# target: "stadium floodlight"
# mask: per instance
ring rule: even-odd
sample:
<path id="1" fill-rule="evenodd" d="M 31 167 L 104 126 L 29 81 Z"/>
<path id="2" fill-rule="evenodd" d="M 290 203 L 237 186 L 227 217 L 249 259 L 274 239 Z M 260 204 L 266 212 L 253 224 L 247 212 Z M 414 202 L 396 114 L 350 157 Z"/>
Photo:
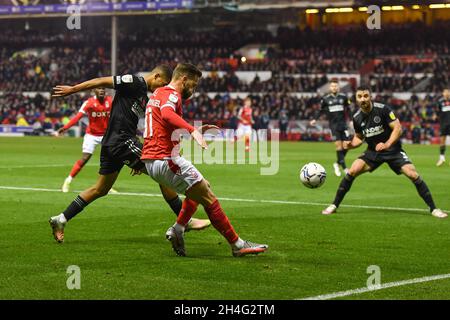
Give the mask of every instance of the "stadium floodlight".
<path id="1" fill-rule="evenodd" d="M 450 4 L 432 4 L 428 6 L 430 7 L 428 8 L 433 9 L 439 9 L 450 8 Z"/>
<path id="2" fill-rule="evenodd" d="M 317 9 L 307 9 L 304 11 L 308 14 L 315 14 L 319 13 L 319 10 Z"/>

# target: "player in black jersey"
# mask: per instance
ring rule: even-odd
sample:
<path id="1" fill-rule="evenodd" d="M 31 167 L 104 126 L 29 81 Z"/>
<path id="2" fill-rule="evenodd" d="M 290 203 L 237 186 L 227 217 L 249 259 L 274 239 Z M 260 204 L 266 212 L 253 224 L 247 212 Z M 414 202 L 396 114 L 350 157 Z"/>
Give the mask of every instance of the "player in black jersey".
<path id="1" fill-rule="evenodd" d="M 369 171 L 373 171 L 386 162 L 396 174 L 403 174 L 409 178 L 414 184 L 419 194 L 429 207 L 433 216 L 440 218 L 444 218 L 448 215 L 435 206 L 430 190 L 417 172 L 414 166 L 408 156 L 402 148 L 400 140 L 402 129 L 400 122 L 396 117 L 393 111 L 386 105 L 371 101 L 370 91 L 368 87 L 358 87 L 356 94 L 356 101 L 360 109 L 353 115 L 353 122 L 355 131 L 355 135 L 351 141 L 344 143 L 344 149 L 351 149 L 359 147 L 365 140 L 368 145 L 367 149 L 358 159 L 354 161 L 349 171 L 340 183 L 334 202 L 321 213 L 326 214 L 330 214 L 335 213 L 337 208 L 342 201 L 345 195 L 350 189 L 355 178 L 359 175 Z"/>
<path id="2" fill-rule="evenodd" d="M 63 97 L 74 93 L 99 87 L 108 88 L 113 88 L 116 92 L 113 100 L 108 127 L 102 141 L 99 176 L 95 185 L 80 193 L 74 201 L 59 215 L 49 218 L 55 240 L 62 243 L 64 239 L 64 228 L 67 222 L 78 214 L 89 204 L 99 198 L 107 195 L 115 182 L 123 166 L 127 164 L 132 170 L 132 174 L 146 173 L 145 164 L 140 160 L 142 144 L 136 136 L 139 118 L 143 118 L 146 105 L 148 101 L 147 91 L 153 91 L 169 83 L 172 76 L 172 71 L 169 66 L 159 65 L 145 77 L 131 75 L 113 76 L 93 79 L 74 86 L 56 86 L 52 97 Z M 182 202 L 177 193 L 160 185 L 162 195 L 177 216 L 182 208 Z M 190 223 L 190 229 L 201 230 L 210 225 L 210 220 L 192 219 Z"/>
<path id="3" fill-rule="evenodd" d="M 345 94 L 339 92 L 340 88 L 337 80 L 332 80 L 330 83 L 330 93 L 324 96 L 321 100 L 321 112 L 326 112 L 333 138 L 335 142 L 337 158 L 337 162 L 333 164 L 336 176 L 341 176 L 341 172 L 339 166 L 347 173 L 347 169 L 345 161 L 345 156 L 347 152 L 343 147 L 344 141 L 350 140 L 350 137 L 346 120 L 346 113 L 349 106 L 349 100 Z M 310 124 L 315 126 L 316 120 L 312 120 Z"/>
<path id="4" fill-rule="evenodd" d="M 446 139 L 450 134 L 450 90 L 446 88 L 443 92 L 442 97 L 438 100 L 437 104 L 440 123 L 440 156 L 439 160 L 436 165 L 441 167 L 445 162 Z"/>

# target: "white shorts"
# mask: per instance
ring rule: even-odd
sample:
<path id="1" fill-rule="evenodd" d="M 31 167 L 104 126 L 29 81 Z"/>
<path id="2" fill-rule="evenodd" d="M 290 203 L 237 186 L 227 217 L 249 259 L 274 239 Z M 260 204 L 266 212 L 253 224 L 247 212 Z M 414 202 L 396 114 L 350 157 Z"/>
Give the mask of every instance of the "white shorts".
<path id="1" fill-rule="evenodd" d="M 143 160 L 145 164 L 148 173 L 153 180 L 162 185 L 174 190 L 178 193 L 183 194 L 191 187 L 195 184 L 203 180 L 203 176 L 191 162 L 181 157 L 175 157 L 177 158 L 162 160 Z"/>
<path id="2" fill-rule="evenodd" d="M 252 134 L 252 126 L 250 125 L 239 124 L 237 130 L 237 137 L 247 136 L 251 136 Z"/>
<path id="3" fill-rule="evenodd" d="M 84 153 L 93 154 L 95 149 L 97 145 L 101 144 L 103 136 L 96 136 L 85 133 L 82 148 L 82 152 Z"/>

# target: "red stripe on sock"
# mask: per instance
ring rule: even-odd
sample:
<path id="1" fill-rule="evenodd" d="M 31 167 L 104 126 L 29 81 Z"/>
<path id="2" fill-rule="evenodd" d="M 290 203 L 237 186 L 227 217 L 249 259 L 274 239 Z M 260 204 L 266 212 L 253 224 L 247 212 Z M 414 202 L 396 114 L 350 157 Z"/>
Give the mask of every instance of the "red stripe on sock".
<path id="1" fill-rule="evenodd" d="M 182 208 L 177 218 L 177 223 L 181 225 L 186 226 L 193 215 L 196 212 L 198 205 L 195 201 L 185 198 L 182 204 Z"/>
<path id="2" fill-rule="evenodd" d="M 217 200 L 211 204 L 208 208 L 204 208 L 212 224 L 227 240 L 231 244 L 235 243 L 239 238 L 238 234 L 235 231 L 228 218 L 221 207 L 219 201 Z"/>
<path id="3" fill-rule="evenodd" d="M 79 173 L 83 166 L 84 166 L 85 162 L 81 160 L 78 160 L 74 165 L 70 173 L 70 176 L 73 178 Z"/>

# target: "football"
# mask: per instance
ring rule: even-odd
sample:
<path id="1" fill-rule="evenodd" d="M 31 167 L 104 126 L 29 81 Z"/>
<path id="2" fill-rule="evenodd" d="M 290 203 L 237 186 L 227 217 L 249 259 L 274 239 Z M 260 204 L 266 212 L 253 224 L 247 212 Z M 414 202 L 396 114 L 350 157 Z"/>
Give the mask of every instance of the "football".
<path id="1" fill-rule="evenodd" d="M 305 165 L 304 165 L 300 171 L 300 180 L 302 184 L 309 188 L 317 188 L 321 186 L 322 186 L 326 179 L 326 172 L 325 168 L 321 165 L 317 163 L 312 162 Z"/>

